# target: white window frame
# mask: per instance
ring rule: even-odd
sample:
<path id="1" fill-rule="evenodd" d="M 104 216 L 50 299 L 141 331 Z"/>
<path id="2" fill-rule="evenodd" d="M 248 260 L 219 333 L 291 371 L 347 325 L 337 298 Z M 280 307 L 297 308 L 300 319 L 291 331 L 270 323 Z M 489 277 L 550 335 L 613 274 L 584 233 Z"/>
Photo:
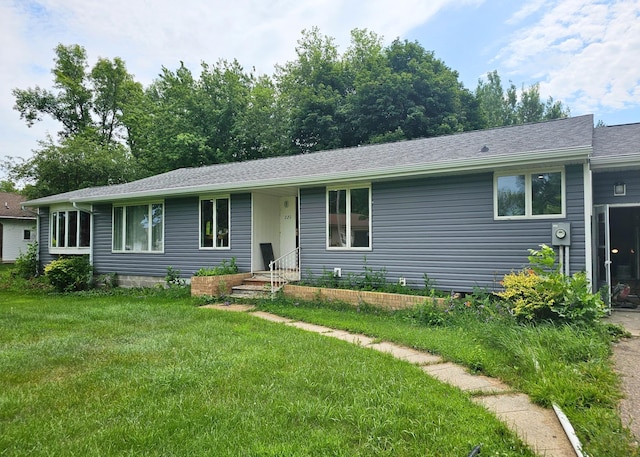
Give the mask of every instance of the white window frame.
<path id="1" fill-rule="evenodd" d="M 373 246 L 372 227 L 372 187 L 370 183 L 363 183 L 359 184 L 355 184 L 326 187 L 326 230 L 325 237 L 327 250 L 350 251 L 372 251 Z M 355 189 L 368 189 L 368 195 L 369 211 L 368 226 L 369 247 L 355 247 L 351 246 L 351 191 Z M 329 196 L 331 191 L 346 190 L 346 196 L 346 222 L 347 246 L 331 246 L 330 237 L 330 215 L 329 211 L 330 205 L 330 200 Z"/>
<path id="2" fill-rule="evenodd" d="M 93 218 L 91 213 L 69 205 L 55 206 L 50 208 L 49 215 L 49 254 L 55 254 L 81 255 L 90 253 L 93 241 Z M 89 215 L 89 246 L 69 246 L 69 236 L 71 227 L 69 225 L 70 219 L 68 215 L 71 212 L 78 212 L 75 230 L 77 244 L 81 240 L 80 233 L 81 219 L 80 214 L 84 213 Z M 58 218 L 53 215 L 61 213 L 65 213 L 65 246 L 53 246 L 54 234 L 57 240 L 59 237 L 58 233 L 59 227 L 57 223 Z M 54 228 L 54 220 L 57 222 Z"/>
<path id="3" fill-rule="evenodd" d="M 200 197 L 199 202 L 199 217 L 198 221 L 199 245 L 200 250 L 231 250 L 231 233 L 232 229 L 231 224 L 231 197 L 228 193 L 222 195 L 209 195 Z M 227 246 L 216 246 L 217 243 L 214 241 L 213 246 L 207 247 L 203 246 L 202 231 L 202 202 L 208 200 L 213 201 L 213 213 L 212 228 L 212 232 L 216 234 L 218 233 L 217 220 L 217 208 L 216 201 L 220 199 L 226 199 L 228 202 L 228 234 L 227 232 L 228 241 Z"/>
<path id="4" fill-rule="evenodd" d="M 543 168 L 531 170 L 517 170 L 506 172 L 494 173 L 493 191 L 494 209 L 494 220 L 501 220 L 546 219 L 559 219 L 566 218 L 566 172 L 564 167 L 554 167 L 552 168 Z M 547 174 L 549 173 L 561 173 L 561 204 L 562 208 L 560 214 L 545 214 L 533 215 L 532 176 L 540 174 Z M 502 177 L 516 176 L 525 175 L 525 214 L 514 216 L 498 216 L 498 179 Z"/>
<path id="5" fill-rule="evenodd" d="M 112 231 L 111 248 L 113 253 L 140 254 L 163 254 L 165 247 L 165 230 L 166 206 L 164 200 L 154 201 L 132 202 L 124 204 L 112 204 L 112 221 L 111 225 Z M 162 231 L 162 249 L 158 250 L 152 250 L 153 246 L 152 225 L 148 226 L 147 246 L 147 250 L 135 249 L 126 249 L 127 244 L 126 221 L 126 208 L 137 206 L 147 206 L 147 213 L 150 221 L 152 218 L 152 211 L 153 205 L 162 205 L 162 221 L 161 225 Z M 115 214 L 116 208 L 122 208 L 122 249 L 114 249 L 115 227 Z"/>

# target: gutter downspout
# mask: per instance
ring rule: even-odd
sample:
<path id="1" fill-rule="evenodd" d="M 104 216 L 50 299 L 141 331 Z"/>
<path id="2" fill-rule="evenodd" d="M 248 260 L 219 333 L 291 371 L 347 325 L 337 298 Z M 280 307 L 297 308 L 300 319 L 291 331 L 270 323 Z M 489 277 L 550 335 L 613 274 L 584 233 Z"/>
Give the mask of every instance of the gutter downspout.
<path id="1" fill-rule="evenodd" d="M 593 251 L 594 247 L 593 232 L 593 210 L 594 206 L 593 197 L 593 174 L 591 168 L 591 159 L 588 159 L 584 166 L 584 177 L 583 181 L 584 195 L 584 218 L 585 240 L 585 268 L 590 284 L 592 293 L 595 293 L 597 290 L 594 265 L 594 255 Z"/>

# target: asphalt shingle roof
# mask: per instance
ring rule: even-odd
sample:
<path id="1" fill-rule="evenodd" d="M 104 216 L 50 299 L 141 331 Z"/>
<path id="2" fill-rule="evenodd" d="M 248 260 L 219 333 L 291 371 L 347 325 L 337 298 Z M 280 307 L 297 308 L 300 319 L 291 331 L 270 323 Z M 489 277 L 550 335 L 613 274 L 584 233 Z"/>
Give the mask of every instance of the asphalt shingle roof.
<path id="1" fill-rule="evenodd" d="M 22 209 L 22 203 L 26 201 L 24 197 L 18 194 L 14 193 L 0 192 L 0 218 L 13 218 L 11 219 L 19 218 L 23 219 L 26 218 L 35 219 L 36 215 L 32 212 L 27 211 Z"/>
<path id="2" fill-rule="evenodd" d="M 640 154 L 640 123 L 634 123 L 621 125 L 602 127 L 594 129 L 593 139 L 594 149 L 593 158 L 599 158 L 614 157 L 616 156 Z"/>
<path id="3" fill-rule="evenodd" d="M 460 133 L 444 136 L 382 144 L 339 149 L 304 154 L 206 166 L 197 168 L 183 168 L 125 184 L 84 189 L 42 198 L 28 203 L 33 206 L 76 200 L 95 201 L 132 197 L 139 193 L 146 195 L 179 189 L 203 191 L 208 187 L 219 190 L 227 186 L 235 189 L 239 186 L 249 189 L 276 183 L 295 185 L 296 180 L 305 181 L 316 178 L 329 180 L 338 178 L 347 179 L 351 176 L 379 175 L 387 170 L 401 167 L 423 171 L 431 167 L 446 167 L 448 163 L 461 165 L 474 161 L 483 161 L 487 166 L 498 165 L 507 157 L 539 152 L 568 150 L 591 147 L 593 132 L 593 115 L 587 115 L 558 120 L 507 127 Z"/>

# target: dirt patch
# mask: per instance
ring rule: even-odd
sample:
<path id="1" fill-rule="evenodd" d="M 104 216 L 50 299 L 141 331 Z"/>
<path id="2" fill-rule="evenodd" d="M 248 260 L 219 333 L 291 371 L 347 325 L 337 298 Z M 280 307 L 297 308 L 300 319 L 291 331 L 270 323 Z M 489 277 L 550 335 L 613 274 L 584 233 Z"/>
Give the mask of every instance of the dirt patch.
<path id="1" fill-rule="evenodd" d="M 622 390 L 624 397 L 619 406 L 620 412 L 620 416 L 624 425 L 628 426 L 636 438 L 636 443 L 640 442 L 640 374 L 638 370 L 640 363 L 640 338 L 636 337 L 632 337 L 620 341 L 613 346 L 615 366 L 616 371 L 621 375 L 622 385 Z"/>

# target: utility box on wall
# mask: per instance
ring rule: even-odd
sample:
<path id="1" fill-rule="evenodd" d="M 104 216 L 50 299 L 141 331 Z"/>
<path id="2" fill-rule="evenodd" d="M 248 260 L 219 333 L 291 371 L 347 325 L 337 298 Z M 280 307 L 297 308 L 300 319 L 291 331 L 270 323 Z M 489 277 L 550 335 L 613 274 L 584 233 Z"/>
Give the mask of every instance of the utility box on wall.
<path id="1" fill-rule="evenodd" d="M 570 246 L 570 223 L 553 223 L 552 226 L 552 246 Z"/>

